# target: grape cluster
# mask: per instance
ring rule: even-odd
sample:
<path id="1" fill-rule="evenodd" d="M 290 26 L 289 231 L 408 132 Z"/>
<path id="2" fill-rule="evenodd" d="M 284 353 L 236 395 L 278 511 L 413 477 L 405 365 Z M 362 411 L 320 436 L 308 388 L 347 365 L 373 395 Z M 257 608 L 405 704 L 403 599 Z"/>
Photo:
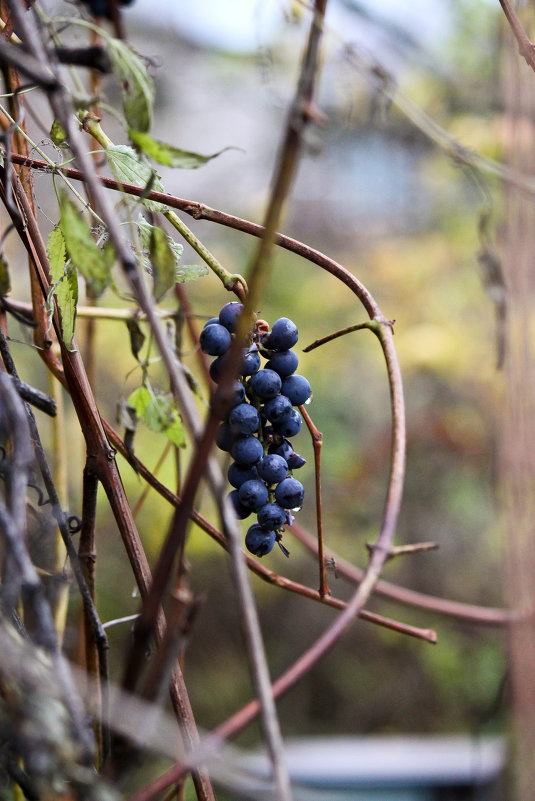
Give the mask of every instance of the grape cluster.
<path id="1" fill-rule="evenodd" d="M 228 470 L 228 481 L 234 489 L 228 494 L 238 518 L 244 519 L 256 511 L 257 522 L 248 529 L 245 539 L 247 550 L 260 557 L 270 553 L 276 541 L 287 556 L 288 552 L 281 543 L 283 525 L 292 525 L 292 514 L 302 506 L 304 495 L 304 487 L 291 473 L 305 464 L 306 460 L 296 452 L 289 440 L 301 430 L 302 418 L 296 407 L 305 403 L 312 393 L 308 379 L 295 373 L 299 360 L 293 348 L 298 339 L 298 328 L 289 318 L 279 318 L 270 329 L 265 321 L 257 320 L 250 338 L 250 345 L 243 351 L 239 379 L 235 382 L 230 410 L 219 428 L 216 441 L 219 448 L 230 453 L 233 459 Z M 200 334 L 200 345 L 204 353 L 216 357 L 210 365 L 210 376 L 217 384 L 224 372 L 232 339 L 243 305 L 238 302 L 231 302 L 222 307 L 218 317 L 209 319 Z M 263 368 L 261 356 L 268 360 Z"/>

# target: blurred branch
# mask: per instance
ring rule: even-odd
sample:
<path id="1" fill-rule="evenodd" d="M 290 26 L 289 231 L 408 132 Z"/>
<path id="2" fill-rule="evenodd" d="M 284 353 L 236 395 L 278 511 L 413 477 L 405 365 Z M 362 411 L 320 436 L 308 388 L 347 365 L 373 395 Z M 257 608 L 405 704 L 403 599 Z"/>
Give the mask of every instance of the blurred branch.
<path id="1" fill-rule="evenodd" d="M 512 3 L 508 0 L 499 0 L 501 6 L 507 20 L 518 44 L 519 52 L 525 60 L 529 67 L 535 71 L 535 47 L 529 38 L 524 28 Z"/>

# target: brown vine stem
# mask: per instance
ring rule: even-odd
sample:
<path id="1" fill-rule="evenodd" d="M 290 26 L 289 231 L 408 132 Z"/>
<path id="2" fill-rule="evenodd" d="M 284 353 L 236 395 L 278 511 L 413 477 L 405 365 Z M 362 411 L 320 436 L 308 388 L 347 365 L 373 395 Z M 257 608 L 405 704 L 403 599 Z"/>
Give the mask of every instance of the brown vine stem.
<path id="1" fill-rule="evenodd" d="M 304 405 L 300 407 L 300 412 L 304 420 L 311 435 L 313 448 L 315 467 L 315 489 L 316 511 L 317 540 L 318 544 L 319 588 L 319 592 L 322 597 L 330 594 L 326 576 L 326 572 L 324 552 L 323 522 L 322 509 L 321 480 L 321 450 L 323 442 L 323 435 L 316 427 Z"/>
<path id="2" fill-rule="evenodd" d="M 499 0 L 500 4 L 518 44 L 520 53 L 532 70 L 535 70 L 535 47 L 529 38 L 524 28 L 512 3 L 508 0 Z"/>
<path id="3" fill-rule="evenodd" d="M 104 488 L 125 547 L 136 581 L 143 598 L 148 592 L 151 581 L 149 566 L 124 491 L 114 458 L 114 454 L 103 432 L 101 417 L 95 402 L 80 355 L 77 351 L 67 351 L 64 347 L 62 353 L 65 370 L 49 350 L 40 351 L 51 371 L 65 384 L 71 395 L 86 440 L 88 459 Z M 47 296 L 49 289 L 49 270 L 46 250 L 38 225 L 16 174 L 12 179 L 18 201 L 24 213 L 25 226 L 20 228 L 20 220 L 15 220 L 22 241 L 31 255 L 37 271 L 43 297 Z M 175 712 L 181 723 L 181 730 L 185 741 L 192 748 L 198 743 L 198 734 L 182 674 L 178 666 L 173 675 L 170 690 Z M 216 801 L 208 774 L 202 767 L 192 773 L 195 786 L 201 801 Z M 163 634 L 165 624 L 161 614 L 158 619 L 155 637 L 157 643 Z M 54 325 L 60 331 L 57 313 L 54 317 Z"/>
<path id="4" fill-rule="evenodd" d="M 505 626 L 525 618 L 530 613 L 519 611 L 487 607 L 440 598 L 401 587 L 381 579 L 376 586 L 376 593 L 403 604 L 429 610 L 435 613 L 478 625 Z M 146 197 L 179 209 L 189 214 L 195 219 L 209 221 L 254 236 L 261 236 L 263 229 L 261 225 L 235 216 L 195 201 L 152 191 Z M 320 252 L 295 239 L 278 233 L 275 240 L 279 246 L 321 266 L 331 264 L 335 271 L 339 265 Z M 353 581 L 360 582 L 364 572 L 332 553 L 340 572 Z M 135 196 L 141 196 L 144 190 L 131 184 L 119 184 L 111 179 L 100 177 L 102 185 L 113 190 L 122 191 Z M 11 154 L 11 160 L 16 163 L 25 163 L 32 168 L 48 172 L 52 171 L 46 162 L 27 158 L 19 154 Z M 58 167 L 66 176 L 75 180 L 84 181 L 84 176 L 78 169 Z M 370 295 L 362 285 L 362 302 L 368 312 L 373 310 L 367 299 Z M 307 547 L 314 549 L 314 543 L 309 534 L 305 536 L 309 537 Z M 301 531 L 306 534 L 298 525 L 294 524 L 294 532 Z M 17 306 L 25 306 L 17 302 Z"/>
<path id="5" fill-rule="evenodd" d="M 374 321 L 368 321 L 367 322 L 350 326 L 321 338 L 316 340 L 309 345 L 303 348 L 303 352 L 307 353 L 342 336 L 356 331 L 368 329 L 374 331 L 377 325 Z M 394 321 L 389 321 L 392 326 Z"/>
<path id="6" fill-rule="evenodd" d="M 319 592 L 310 587 L 295 582 L 270 570 L 248 555 L 244 553 L 245 560 L 249 569 L 266 582 L 332 607 L 340 609 L 345 608 L 345 602 L 329 595 L 321 596 Z M 157 478 L 138 457 L 129 452 L 120 436 L 104 418 L 103 423 L 108 439 L 131 466 L 150 486 L 172 505 L 177 506 L 181 503 L 181 498 L 173 492 L 161 482 Z M 418 628 L 363 610 L 359 614 L 360 618 L 400 633 L 408 634 L 415 637 L 436 644 L 437 638 L 435 630 Z M 201 514 L 194 510 L 191 515 L 191 519 L 202 530 L 228 551 L 228 545 L 223 534 Z M 292 527 L 293 534 L 296 523 Z M 317 553 L 317 540 L 315 546 Z"/>

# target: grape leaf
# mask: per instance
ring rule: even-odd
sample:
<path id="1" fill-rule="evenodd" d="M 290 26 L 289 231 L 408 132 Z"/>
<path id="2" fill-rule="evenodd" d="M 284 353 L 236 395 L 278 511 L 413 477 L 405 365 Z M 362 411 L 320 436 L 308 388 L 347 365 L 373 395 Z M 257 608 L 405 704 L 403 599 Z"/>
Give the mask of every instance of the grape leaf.
<path id="1" fill-rule="evenodd" d="M 175 241 L 168 235 L 166 235 L 169 246 L 173 253 L 175 258 L 176 269 L 175 280 L 176 283 L 184 283 L 209 274 L 209 268 L 205 265 L 180 265 L 178 264 L 183 252 L 183 246 Z M 150 251 L 151 233 L 154 226 L 147 222 L 144 217 L 140 214 L 136 223 L 138 227 L 141 239 L 142 246 L 145 251 Z M 150 272 L 152 270 L 149 259 L 144 257 L 143 261 L 145 269 Z"/>
<path id="2" fill-rule="evenodd" d="M 155 191 L 164 192 L 164 188 L 159 177 L 154 172 L 149 165 L 141 161 L 133 148 L 126 145 L 110 145 L 106 150 L 109 165 L 115 179 L 120 183 L 130 183 L 139 187 L 149 187 Z M 143 199 L 144 206 L 155 212 L 162 212 L 166 210 L 166 206 L 159 202 Z"/>
<path id="3" fill-rule="evenodd" d="M 153 281 L 153 293 L 156 301 L 160 301 L 167 291 L 174 286 L 176 278 L 176 262 L 174 254 L 169 244 L 167 235 L 159 226 L 153 226 L 151 231 L 150 246 L 150 259 L 152 267 Z"/>
<path id="4" fill-rule="evenodd" d="M 97 245 L 93 238 L 89 227 L 86 221 L 80 214 L 78 207 L 69 199 L 67 195 L 63 194 L 60 199 L 60 218 L 59 227 L 63 236 L 67 252 L 74 266 L 83 276 L 96 297 L 100 296 L 111 282 L 111 276 L 109 250 L 105 254 Z"/>
<path id="5" fill-rule="evenodd" d="M 155 394 L 146 386 L 141 386 L 134 390 L 130 395 L 126 403 L 135 410 L 137 416 L 142 419 L 151 430 L 160 433 L 164 433 L 172 443 L 179 447 L 185 447 L 186 443 L 182 421 L 175 406 L 173 397 L 168 394 Z"/>
<path id="6" fill-rule="evenodd" d="M 173 167 L 187 169 L 195 169 L 200 167 L 217 157 L 230 148 L 225 148 L 211 155 L 204 155 L 193 152 L 180 149 L 156 139 L 144 132 L 130 128 L 128 133 L 135 146 L 157 162 L 163 165 Z"/>
<path id="7" fill-rule="evenodd" d="M 53 283 L 52 290 L 56 298 L 61 317 L 62 335 L 65 344 L 70 350 L 74 336 L 78 296 L 78 284 L 76 271 L 71 264 L 66 265 L 66 244 L 61 230 L 58 225 L 50 234 L 47 243 L 47 251 L 51 276 Z M 49 313 L 51 317 L 52 310 Z"/>
<path id="8" fill-rule="evenodd" d="M 111 58 L 114 72 L 121 84 L 123 108 L 128 125 L 144 133 L 150 129 L 152 120 L 152 110 L 154 99 L 154 86 L 145 66 L 136 52 L 127 44 L 117 39 L 109 38 L 108 43 L 108 53 Z"/>

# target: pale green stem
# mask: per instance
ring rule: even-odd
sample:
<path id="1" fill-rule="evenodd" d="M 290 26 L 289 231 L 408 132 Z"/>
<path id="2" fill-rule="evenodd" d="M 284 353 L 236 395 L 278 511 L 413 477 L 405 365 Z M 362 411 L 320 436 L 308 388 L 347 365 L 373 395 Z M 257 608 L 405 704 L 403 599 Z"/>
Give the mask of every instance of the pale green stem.
<path id="1" fill-rule="evenodd" d="M 239 282 L 243 287 L 246 294 L 247 292 L 247 285 L 245 279 L 239 274 L 233 274 L 226 270 L 215 257 L 192 232 L 178 216 L 173 210 L 169 209 L 162 213 L 170 223 L 181 235 L 185 240 L 198 254 L 206 263 L 211 270 L 217 275 L 227 290 L 232 290 Z"/>

